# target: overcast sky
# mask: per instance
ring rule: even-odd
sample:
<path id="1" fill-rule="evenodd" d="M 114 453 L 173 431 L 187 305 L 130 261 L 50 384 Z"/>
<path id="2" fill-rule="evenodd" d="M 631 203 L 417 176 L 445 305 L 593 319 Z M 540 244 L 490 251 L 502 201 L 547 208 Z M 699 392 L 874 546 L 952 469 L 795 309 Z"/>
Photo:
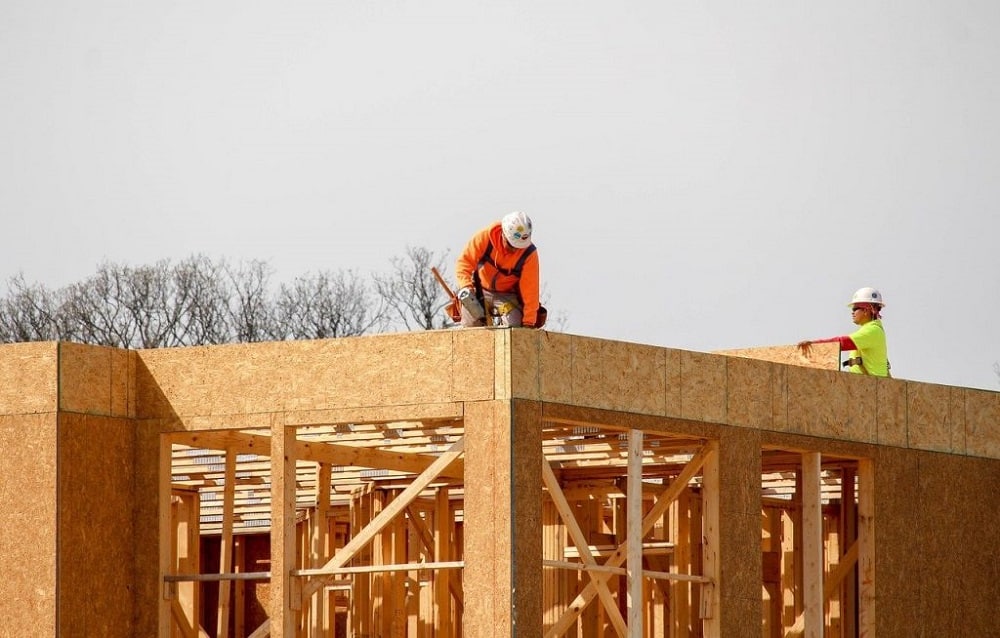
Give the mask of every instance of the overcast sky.
<path id="1" fill-rule="evenodd" d="M 513 1 L 313 2 L 2 0 L 0 11 L 0 206 L 4 222 L 0 287 L 17 273 L 54 288 L 85 279 L 105 260 L 138 266 L 198 254 L 230 260 L 266 259 L 280 281 L 322 270 L 384 271 L 412 245 L 455 256 L 472 233 L 512 209 L 532 216 L 549 308 L 575 334 L 704 351 L 791 343 L 853 331 L 847 304 L 855 288 L 872 285 L 883 291 L 890 360 L 897 378 L 999 390 L 1000 335 L 1000 4 L 994 1 L 840 2 Z"/>

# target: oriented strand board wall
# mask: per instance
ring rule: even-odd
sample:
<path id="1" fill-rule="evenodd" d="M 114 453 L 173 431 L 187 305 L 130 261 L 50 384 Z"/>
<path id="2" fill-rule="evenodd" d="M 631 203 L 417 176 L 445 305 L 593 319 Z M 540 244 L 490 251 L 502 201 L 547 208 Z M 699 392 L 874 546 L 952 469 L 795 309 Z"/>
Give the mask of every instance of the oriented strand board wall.
<path id="1" fill-rule="evenodd" d="M 0 552 L 3 566 L 3 575 L 0 581 L 0 636 L 55 637 L 56 593 L 56 420 L 55 413 L 17 416 L 0 415 L 0 449 L 2 453 L 0 468 Z"/>
<path id="2" fill-rule="evenodd" d="M 57 406 L 57 344 L 53 342 L 45 343 L 21 343 L 0 345 L 0 415 L 47 413 L 54 413 Z"/>
<path id="3" fill-rule="evenodd" d="M 53 343 L 27 343 L 0 345 L 0 503 L 0 555 L 3 559 L 3 576 L 0 580 L 0 635 L 50 637 L 56 636 L 55 620 L 56 598 L 56 463 L 57 345 Z"/>
<path id="4" fill-rule="evenodd" d="M 64 638 L 100 636 L 108 638 L 129 638 L 134 635 L 132 628 L 134 597 L 134 544 L 133 523 L 134 427 L 131 420 L 65 413 L 59 416 L 59 470 L 58 474 L 59 512 L 58 590 L 59 594 L 59 637 Z"/>
<path id="5" fill-rule="evenodd" d="M 126 350 L 69 343 L 59 343 L 58 509 L 58 553 L 59 635 L 64 637 L 96 635 L 125 638 L 133 634 L 135 536 L 134 532 L 135 424 L 129 417 L 134 415 L 134 379 L 135 353 Z"/>
<path id="6" fill-rule="evenodd" d="M 63 342 L 59 344 L 59 407 L 60 411 L 120 417 L 134 416 L 134 372 L 136 357 L 133 351 Z"/>
<path id="7" fill-rule="evenodd" d="M 837 370 L 836 365 L 814 368 L 801 365 L 792 366 L 750 357 L 695 352 L 516 328 L 510 331 L 510 397 L 647 415 L 667 417 L 833 439 L 1000 458 L 1000 397 L 1000 393 L 853 374 Z M 790 347 L 747 350 L 743 353 L 787 354 Z"/>
<path id="8" fill-rule="evenodd" d="M 495 331 L 485 330 L 446 330 L 320 340 L 137 351 L 137 409 L 139 418 L 242 415 L 318 411 L 350 407 L 444 403 L 459 400 L 488 400 L 494 397 Z"/>
<path id="9" fill-rule="evenodd" d="M 876 456 L 876 597 L 877 636 L 889 638 L 910 638 L 917 627 L 924 636 L 1000 636 L 1000 615 L 996 612 L 997 584 L 1000 580 L 1000 503 L 1000 491 L 993 488 L 1000 483 L 1000 463 L 992 460 L 879 447 Z"/>
<path id="10" fill-rule="evenodd" d="M 770 346 L 714 351 L 719 354 L 800 366 L 836 370 L 840 368 L 840 349 L 837 343 L 821 343 L 812 345 L 809 356 L 803 355 L 795 345 Z"/>
<path id="11" fill-rule="evenodd" d="M 722 636 L 760 636 L 760 628 L 747 624 L 746 619 L 759 615 L 761 607 L 760 596 L 762 578 L 761 554 L 760 459 L 761 436 L 757 431 L 735 428 L 721 428 L 719 443 L 720 491 L 719 505 L 721 586 L 720 591 L 721 610 L 720 627 Z"/>
<path id="12" fill-rule="evenodd" d="M 950 455 L 921 452 L 916 454 L 918 501 L 922 505 L 918 522 L 921 538 L 915 548 L 907 543 L 905 530 L 899 529 L 900 552 L 910 551 L 919 557 L 919 574 L 920 626 L 924 636 L 1000 636 L 1000 616 L 997 612 L 997 601 L 1000 594 L 1000 498 L 1000 462 Z M 913 494 L 902 494 L 898 489 L 892 493 L 912 506 Z M 894 519 L 888 522 L 893 526 L 902 525 L 902 520 Z M 878 519 L 877 526 L 885 524 Z"/>

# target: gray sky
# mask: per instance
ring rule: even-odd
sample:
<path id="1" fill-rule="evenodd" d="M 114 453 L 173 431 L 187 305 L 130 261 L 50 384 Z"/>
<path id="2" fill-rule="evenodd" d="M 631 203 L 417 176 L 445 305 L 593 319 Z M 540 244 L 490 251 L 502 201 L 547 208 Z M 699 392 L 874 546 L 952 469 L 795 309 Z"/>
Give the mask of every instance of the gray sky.
<path id="1" fill-rule="evenodd" d="M 989 0 L 874 3 L 591 1 L 256 2 L 5 0 L 0 5 L 0 204 L 5 224 L 0 282 L 22 271 L 27 279 L 56 288 L 90 276 L 102 260 L 139 265 L 201 253 L 214 258 L 268 260 L 280 281 L 320 270 L 383 271 L 411 245 L 449 253 L 449 265 L 471 233 L 513 209 L 533 217 L 549 308 L 575 334 L 703 351 L 782 344 L 852 332 L 847 302 L 856 288 L 875 285 L 885 296 L 890 359 L 896 377 L 989 389 L 1000 389 L 993 365 L 1000 355 L 1000 5 Z"/>

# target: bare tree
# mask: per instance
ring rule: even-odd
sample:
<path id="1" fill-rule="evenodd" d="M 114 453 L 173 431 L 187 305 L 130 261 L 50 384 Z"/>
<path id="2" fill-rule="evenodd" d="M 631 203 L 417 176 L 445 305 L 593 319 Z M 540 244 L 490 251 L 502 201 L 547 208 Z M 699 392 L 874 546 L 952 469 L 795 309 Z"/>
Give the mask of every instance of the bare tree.
<path id="1" fill-rule="evenodd" d="M 226 266 L 226 272 L 233 288 L 229 303 L 226 308 L 227 322 L 231 328 L 235 341 L 245 343 L 281 339 L 280 332 L 276 318 L 276 310 L 269 297 L 270 279 L 273 271 L 265 262 L 256 260 L 236 267 Z"/>
<path id="2" fill-rule="evenodd" d="M 229 293 L 219 274 L 221 267 L 204 256 L 194 256 L 173 266 L 167 259 L 150 266 L 130 267 L 107 262 L 100 265 L 96 274 L 83 282 L 68 287 L 60 314 L 66 327 L 64 338 L 95 344 L 129 348 L 149 348 L 221 343 L 231 340 L 225 309 L 228 304 Z"/>
<path id="3" fill-rule="evenodd" d="M 136 326 L 129 321 L 119 301 L 124 284 L 121 270 L 116 266 L 106 263 L 100 266 L 96 274 L 82 282 L 70 285 L 65 291 L 65 300 L 61 309 L 62 319 L 65 326 L 64 339 L 97 345 L 129 347 L 134 343 L 137 332 Z"/>
<path id="4" fill-rule="evenodd" d="M 22 272 L 10 279 L 8 283 L 9 295 L 0 301 L 0 342 L 21 342 L 57 340 L 62 338 L 58 321 L 61 304 L 57 295 L 40 284 L 28 285 L 24 279 Z"/>
<path id="5" fill-rule="evenodd" d="M 384 324 L 385 310 L 377 302 L 367 284 L 352 270 L 333 272 L 323 272 L 298 278 L 290 285 L 281 285 L 277 303 L 277 323 L 283 338 L 298 339 L 330 338 L 365 334 Z"/>
<path id="6" fill-rule="evenodd" d="M 435 267 L 440 271 L 444 270 L 444 262 L 447 252 L 437 258 L 429 249 L 407 247 L 405 258 L 396 257 L 391 259 L 393 270 L 387 275 L 374 275 L 376 292 L 383 300 L 392 319 L 399 322 L 408 330 L 422 329 L 427 330 L 443 328 L 448 325 L 444 309 L 449 300 L 446 293 L 437 282 L 430 268 Z"/>
<path id="7" fill-rule="evenodd" d="M 225 277 L 226 265 L 224 261 L 216 263 L 203 256 L 193 256 L 175 266 L 171 271 L 174 294 L 173 305 L 182 311 L 181 317 L 173 334 L 174 340 L 183 345 L 206 344 L 219 344 L 233 341 L 234 332 L 229 313 L 230 297 L 235 293 L 227 284 Z"/>
<path id="8" fill-rule="evenodd" d="M 444 257 L 422 248 L 408 248 L 405 257 L 392 259 L 392 274 L 365 279 L 354 271 L 322 272 L 301 277 L 271 293 L 271 268 L 262 260 L 234 266 L 198 254 L 174 264 L 167 259 L 148 266 L 130 267 L 109 262 L 101 263 L 94 275 L 54 292 L 41 285 L 28 285 L 21 274 L 10 280 L 6 297 L 0 297 L 0 342 L 62 340 L 124 348 L 151 348 L 288 339 L 331 338 L 381 332 L 394 323 L 409 329 L 444 328 L 446 295 L 431 273 L 431 266 L 443 268 Z"/>

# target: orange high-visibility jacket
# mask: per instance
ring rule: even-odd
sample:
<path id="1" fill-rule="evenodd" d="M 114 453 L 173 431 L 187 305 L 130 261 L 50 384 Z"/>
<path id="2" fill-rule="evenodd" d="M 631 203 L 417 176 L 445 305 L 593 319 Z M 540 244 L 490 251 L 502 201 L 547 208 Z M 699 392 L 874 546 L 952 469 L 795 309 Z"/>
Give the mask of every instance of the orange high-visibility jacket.
<path id="1" fill-rule="evenodd" d="M 537 250 L 533 251 L 524 262 L 520 276 L 506 275 L 487 261 L 479 267 L 480 261 L 486 253 L 488 244 L 492 243 L 491 257 L 498 267 L 509 271 L 513 270 L 524 252 L 530 249 L 514 249 L 504 239 L 500 223 L 498 222 L 476 233 L 470 240 L 458 258 L 456 264 L 456 280 L 460 289 L 474 286 L 473 275 L 478 266 L 480 282 L 484 290 L 503 293 L 519 291 L 523 305 L 523 325 L 532 327 L 536 324 L 539 305 L 539 263 Z"/>

